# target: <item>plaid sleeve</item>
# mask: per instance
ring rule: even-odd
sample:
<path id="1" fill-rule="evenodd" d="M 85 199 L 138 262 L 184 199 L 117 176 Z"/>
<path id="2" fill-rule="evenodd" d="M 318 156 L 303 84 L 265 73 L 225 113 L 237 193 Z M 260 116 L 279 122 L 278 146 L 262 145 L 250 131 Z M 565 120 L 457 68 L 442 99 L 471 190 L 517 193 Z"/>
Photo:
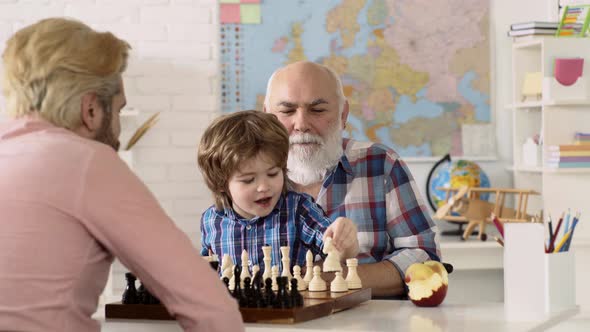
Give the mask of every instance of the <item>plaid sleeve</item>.
<path id="1" fill-rule="evenodd" d="M 440 261 L 441 256 L 440 249 L 436 235 L 436 227 L 420 195 L 415 182 L 409 170 L 403 161 L 396 157 L 388 156 L 387 161 L 389 165 L 389 175 L 386 179 L 387 223 L 387 228 L 394 250 L 384 258 L 392 262 L 400 272 L 402 279 L 407 269 L 411 264 L 428 260 L 435 260 Z"/>
<path id="2" fill-rule="evenodd" d="M 314 253 L 323 256 L 322 250 L 323 244 L 323 235 L 329 225 L 330 225 L 331 221 L 326 215 L 323 209 L 317 204 L 315 202 L 312 197 L 305 194 L 301 194 L 299 199 L 298 210 L 297 208 L 298 221 L 301 226 L 301 239 Z"/>
<path id="3" fill-rule="evenodd" d="M 210 208 L 201 215 L 200 227 L 201 241 L 201 250 L 200 252 L 201 256 L 206 256 L 208 255 L 210 246 L 208 238 L 208 233 L 206 230 L 206 223 L 209 217 Z"/>

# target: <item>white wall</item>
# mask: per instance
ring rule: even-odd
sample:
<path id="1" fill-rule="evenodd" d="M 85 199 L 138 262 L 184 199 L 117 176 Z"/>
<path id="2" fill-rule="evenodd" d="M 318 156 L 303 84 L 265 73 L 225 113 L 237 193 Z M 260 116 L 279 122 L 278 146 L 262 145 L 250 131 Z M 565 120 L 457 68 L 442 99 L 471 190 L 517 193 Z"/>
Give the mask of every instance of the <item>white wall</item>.
<path id="1" fill-rule="evenodd" d="M 210 203 L 210 196 L 195 166 L 196 146 L 201 133 L 219 109 L 218 68 L 219 50 L 217 37 L 219 26 L 216 0 L 0 0 L 0 49 L 4 49 L 5 40 L 18 29 L 45 17 L 66 16 L 77 18 L 97 29 L 109 30 L 130 42 L 133 48 L 129 68 L 125 76 L 128 104 L 141 112 L 138 120 L 125 120 L 124 127 L 133 127 L 155 112 L 161 111 L 160 123 L 142 139 L 135 151 L 134 167 L 137 173 L 147 184 L 179 227 L 187 233 L 196 245 L 198 241 L 198 222 L 200 214 Z M 548 4 L 554 0 L 491 0 L 492 71 L 492 108 L 496 125 L 498 161 L 479 161 L 495 186 L 512 186 L 512 174 L 504 169 L 512 161 L 511 134 L 511 113 L 503 107 L 510 103 L 511 41 L 505 34 L 511 23 L 535 19 L 542 20 L 548 16 Z M 421 188 L 424 188 L 427 174 L 433 163 L 409 162 L 410 167 Z"/>

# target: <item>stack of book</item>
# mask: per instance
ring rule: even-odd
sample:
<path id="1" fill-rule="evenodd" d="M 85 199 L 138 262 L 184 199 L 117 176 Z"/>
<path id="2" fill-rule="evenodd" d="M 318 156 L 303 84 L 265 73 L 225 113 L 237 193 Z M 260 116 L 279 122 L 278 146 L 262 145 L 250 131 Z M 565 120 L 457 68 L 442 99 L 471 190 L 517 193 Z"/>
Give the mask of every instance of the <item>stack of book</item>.
<path id="1" fill-rule="evenodd" d="M 559 24 L 558 22 L 546 22 L 535 21 L 531 22 L 527 22 L 512 24 L 510 27 L 510 31 L 508 31 L 508 36 L 511 37 L 536 36 L 555 36 L 557 32 Z"/>
<path id="2" fill-rule="evenodd" d="M 586 145 L 590 150 L 590 133 L 588 133 L 576 132 L 575 135 L 574 140 L 574 144 L 581 145 Z"/>
<path id="3" fill-rule="evenodd" d="M 545 166 L 551 168 L 590 168 L 590 144 L 585 145 L 583 144 L 570 144 L 566 145 L 554 145 L 548 146 L 545 155 Z"/>

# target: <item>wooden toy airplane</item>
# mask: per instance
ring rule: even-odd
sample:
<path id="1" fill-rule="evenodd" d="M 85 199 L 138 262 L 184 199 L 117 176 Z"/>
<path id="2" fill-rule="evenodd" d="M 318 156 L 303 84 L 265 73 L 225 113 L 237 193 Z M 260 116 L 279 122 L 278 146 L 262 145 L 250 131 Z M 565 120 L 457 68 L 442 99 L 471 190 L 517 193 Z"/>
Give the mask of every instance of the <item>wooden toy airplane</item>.
<path id="1" fill-rule="evenodd" d="M 486 223 L 492 223 L 490 216 L 493 212 L 501 222 L 525 222 L 530 221 L 532 217 L 526 213 L 527 209 L 528 199 L 530 195 L 538 195 L 539 193 L 532 190 L 526 190 L 503 188 L 493 188 L 471 187 L 464 186 L 459 188 L 447 188 L 441 187 L 436 189 L 446 192 L 445 200 L 447 203 L 438 208 L 434 216 L 435 219 L 444 220 L 456 223 L 467 223 L 467 226 L 461 237 L 464 241 L 469 237 L 476 226 L 479 226 L 478 237 L 481 241 L 487 240 L 487 236 L 485 232 Z M 506 194 L 513 194 L 518 195 L 517 205 L 516 209 L 504 207 Z M 482 193 L 495 194 L 495 202 L 490 202 L 479 198 Z M 459 215 L 452 215 L 451 211 Z"/>

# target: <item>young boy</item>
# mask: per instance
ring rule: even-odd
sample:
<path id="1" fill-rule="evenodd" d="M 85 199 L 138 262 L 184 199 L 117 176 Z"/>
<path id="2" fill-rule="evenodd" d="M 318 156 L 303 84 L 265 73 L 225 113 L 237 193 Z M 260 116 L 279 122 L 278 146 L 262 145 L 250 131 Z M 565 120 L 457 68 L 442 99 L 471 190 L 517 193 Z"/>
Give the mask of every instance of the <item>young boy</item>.
<path id="1" fill-rule="evenodd" d="M 323 237 L 330 236 L 334 245 L 342 254 L 342 259 L 355 257 L 359 251 L 356 227 L 350 219 L 339 218 L 332 222 L 310 196 L 287 190 L 287 159 L 289 148 L 289 137 L 287 131 L 274 115 L 255 111 L 243 111 L 219 117 L 206 130 L 202 137 L 198 151 L 198 164 L 208 187 L 213 194 L 216 203 L 204 212 L 201 219 L 201 230 L 202 256 L 212 252 L 220 257 L 224 254 L 229 254 L 235 264 L 246 266 L 249 262 L 240 262 L 243 248 L 249 253 L 250 266 L 257 265 L 263 268 L 262 245 L 272 245 L 272 265 L 281 265 L 280 246 L 290 246 L 291 265 L 305 266 L 305 258 L 308 248 L 315 255 L 322 255 Z"/>

